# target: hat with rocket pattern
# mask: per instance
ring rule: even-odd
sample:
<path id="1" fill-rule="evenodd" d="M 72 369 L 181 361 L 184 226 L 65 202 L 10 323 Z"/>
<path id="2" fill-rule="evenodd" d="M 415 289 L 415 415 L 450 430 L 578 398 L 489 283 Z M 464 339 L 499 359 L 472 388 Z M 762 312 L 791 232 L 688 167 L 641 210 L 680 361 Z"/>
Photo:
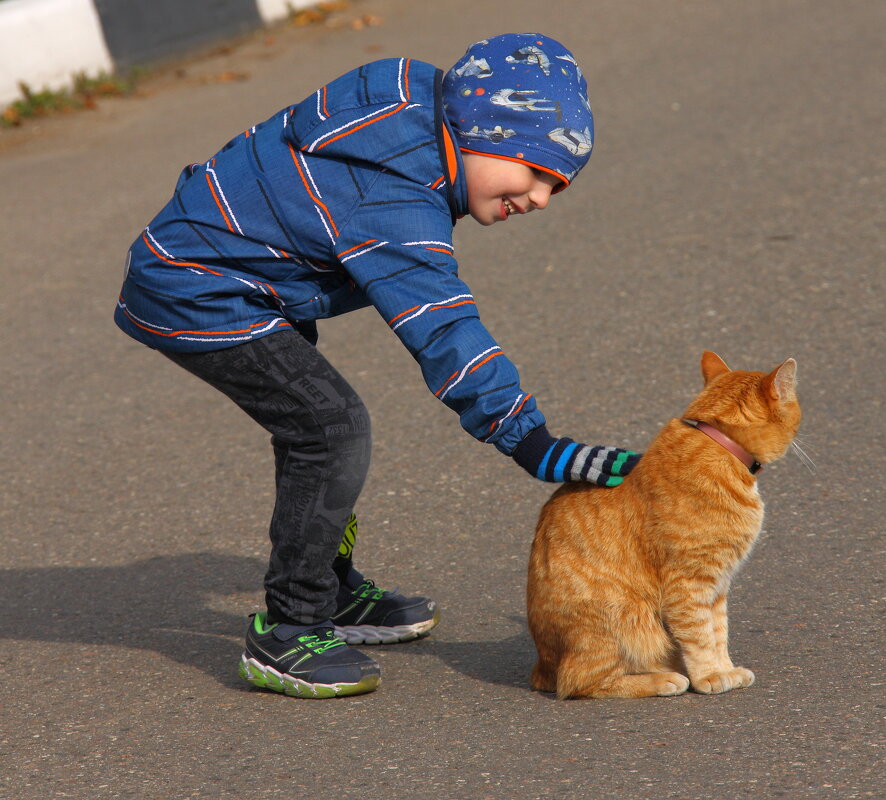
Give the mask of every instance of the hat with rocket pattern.
<path id="1" fill-rule="evenodd" d="M 540 34 L 523 33 L 501 35 L 474 43 L 444 77 L 443 86 L 444 107 L 462 151 L 518 161 L 554 174 L 563 181 L 559 189 L 565 188 L 590 158 L 593 143 L 594 121 L 587 94 L 587 84 L 573 55 L 560 42 Z"/>

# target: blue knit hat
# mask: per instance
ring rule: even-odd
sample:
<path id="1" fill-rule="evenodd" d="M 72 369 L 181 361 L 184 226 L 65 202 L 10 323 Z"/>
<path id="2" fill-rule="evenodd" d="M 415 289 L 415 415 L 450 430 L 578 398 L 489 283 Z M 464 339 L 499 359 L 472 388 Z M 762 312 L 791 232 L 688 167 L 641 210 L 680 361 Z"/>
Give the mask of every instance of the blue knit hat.
<path id="1" fill-rule="evenodd" d="M 594 126 L 585 80 L 572 54 L 562 44 L 540 33 L 502 34 L 473 44 L 443 79 L 443 95 L 446 112 L 462 150 L 521 162 L 554 174 L 563 181 L 558 190 L 566 187 L 590 158 Z"/>

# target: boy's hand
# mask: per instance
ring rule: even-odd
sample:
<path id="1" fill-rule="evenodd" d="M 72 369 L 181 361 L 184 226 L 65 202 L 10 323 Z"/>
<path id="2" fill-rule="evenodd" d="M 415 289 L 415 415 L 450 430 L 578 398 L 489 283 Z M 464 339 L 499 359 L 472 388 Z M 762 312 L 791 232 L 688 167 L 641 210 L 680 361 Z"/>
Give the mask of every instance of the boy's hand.
<path id="1" fill-rule="evenodd" d="M 619 485 L 639 460 L 640 454 L 633 451 L 613 447 L 584 445 L 566 437 L 557 439 L 550 435 L 544 425 L 530 432 L 519 444 L 512 454 L 513 459 L 535 477 L 549 482 L 583 481 L 591 482 L 600 486 L 613 487 Z"/>

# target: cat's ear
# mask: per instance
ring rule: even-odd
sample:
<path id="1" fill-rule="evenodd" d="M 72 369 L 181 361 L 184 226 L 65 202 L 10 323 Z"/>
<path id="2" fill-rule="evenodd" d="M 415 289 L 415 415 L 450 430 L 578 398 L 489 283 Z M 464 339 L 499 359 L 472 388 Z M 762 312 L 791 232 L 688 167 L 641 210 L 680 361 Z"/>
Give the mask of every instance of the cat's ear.
<path id="1" fill-rule="evenodd" d="M 764 379 L 764 386 L 772 399 L 784 402 L 796 400 L 797 364 L 793 358 L 789 358 Z"/>
<path id="2" fill-rule="evenodd" d="M 710 351 L 705 351 L 702 356 L 701 363 L 701 369 L 705 384 L 706 385 L 712 380 L 722 374 L 730 371 L 730 369 L 722 359 L 716 354 Z"/>

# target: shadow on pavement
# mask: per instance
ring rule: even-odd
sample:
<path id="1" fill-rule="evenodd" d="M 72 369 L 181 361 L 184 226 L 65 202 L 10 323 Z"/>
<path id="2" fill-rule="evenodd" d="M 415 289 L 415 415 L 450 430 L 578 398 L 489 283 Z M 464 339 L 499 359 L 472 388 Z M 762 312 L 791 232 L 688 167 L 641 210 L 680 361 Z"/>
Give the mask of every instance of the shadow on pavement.
<path id="1" fill-rule="evenodd" d="M 418 653 L 434 656 L 452 668 L 468 677 L 482 682 L 529 690 L 529 675 L 536 657 L 534 644 L 526 627 L 525 618 L 515 616 L 510 618 L 511 622 L 519 624 L 523 629 L 520 633 L 498 640 L 488 639 L 477 641 L 445 641 L 445 632 L 440 632 L 413 645 Z"/>
<path id="2" fill-rule="evenodd" d="M 120 566 L 23 568 L 0 570 L 0 603 L 6 611 L 0 618 L 0 639 L 120 646 L 157 652 L 179 663 L 197 667 L 226 686 L 242 686 L 232 666 L 241 654 L 247 617 L 211 608 L 210 599 L 253 590 L 261 585 L 264 566 L 258 559 L 209 553 L 196 553 L 185 556 L 163 556 Z"/>
<path id="3" fill-rule="evenodd" d="M 125 647 L 156 652 L 178 663 L 198 668 L 227 687 L 245 688 L 233 667 L 241 653 L 248 617 L 213 607 L 226 604 L 222 599 L 234 595 L 254 596 L 262 583 L 265 567 L 261 559 L 202 552 L 185 555 L 162 556 L 118 566 L 67 566 L 0 569 L 0 606 L 7 611 L 0 618 L 0 639 Z M 502 640 L 448 641 L 432 636 L 412 644 L 410 650 L 417 656 L 433 656 L 469 678 L 488 683 L 528 689 L 528 676 L 535 657 L 533 642 L 526 630 Z M 525 628 L 525 621 L 517 616 L 512 620 Z"/>

